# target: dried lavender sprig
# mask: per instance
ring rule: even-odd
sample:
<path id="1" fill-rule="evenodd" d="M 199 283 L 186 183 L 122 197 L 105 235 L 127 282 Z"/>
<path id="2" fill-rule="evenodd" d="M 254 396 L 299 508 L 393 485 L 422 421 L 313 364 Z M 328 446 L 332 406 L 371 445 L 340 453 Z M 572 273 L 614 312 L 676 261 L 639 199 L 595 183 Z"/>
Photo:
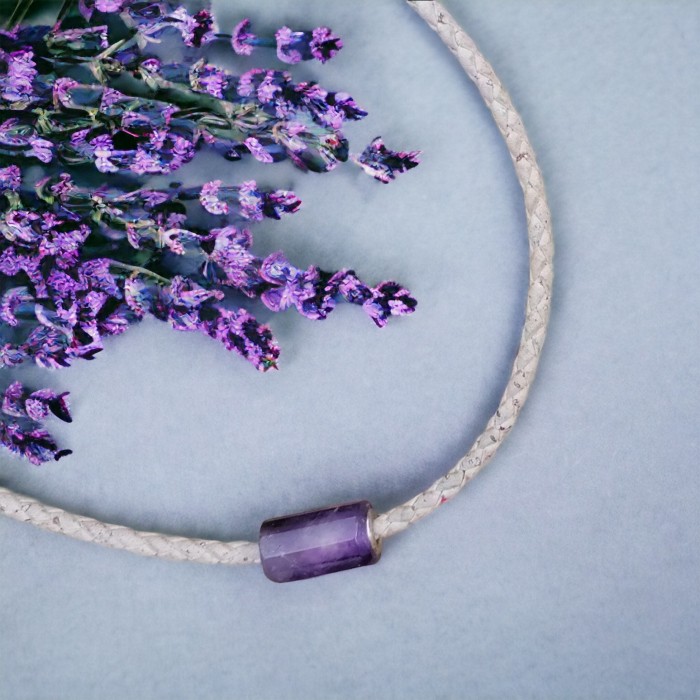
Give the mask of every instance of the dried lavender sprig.
<path id="1" fill-rule="evenodd" d="M 99 169 L 108 172 L 127 167 L 138 173 L 172 171 L 192 158 L 200 137 L 209 142 L 221 144 L 227 157 L 237 159 L 246 151 L 262 162 L 273 162 L 287 156 L 300 168 L 324 171 L 347 159 L 347 143 L 338 130 L 344 120 L 362 118 L 366 113 L 345 93 L 329 93 L 315 84 L 292 86 L 288 74 L 254 69 L 238 80 L 201 59 L 188 69 L 178 63 L 163 67 L 156 58 L 147 58 L 138 62 L 127 52 L 122 64 L 115 58 L 134 40 L 120 40 L 92 57 L 90 66 L 101 83 L 118 77 L 120 92 L 111 88 L 93 93 L 93 101 L 99 99 L 99 108 L 83 103 L 88 87 L 68 78 L 59 78 L 54 89 L 54 102 L 71 111 L 92 111 L 93 121 L 70 122 L 69 132 L 83 134 L 60 149 L 65 162 L 80 163 L 94 159 Z M 396 152 L 386 149 L 381 139 L 375 139 L 360 156 L 351 159 L 370 175 L 385 183 L 418 164 L 419 152 Z M 53 156 L 53 144 L 42 136 L 64 131 L 65 118 L 51 119 L 42 105 L 42 132 L 11 136 L 16 116 L 0 127 L 0 135 L 18 142 L 7 146 L 24 146 L 18 154 L 49 162 Z M 78 55 L 93 52 L 107 44 L 106 26 L 88 33 L 84 30 L 53 31 L 44 39 L 49 49 L 61 57 L 68 44 Z M 31 48 L 25 46 L 9 54 L 19 77 L 0 91 L 0 98 L 21 99 L 36 106 L 38 96 L 31 94 L 31 84 L 36 75 Z M 115 149 L 111 134 L 100 134 L 100 111 L 111 117 L 126 112 L 129 122 L 121 133 L 135 134 L 140 140 L 133 149 Z M 196 123 L 179 124 L 184 133 L 170 130 L 171 102 L 201 117 Z M 82 91 L 80 104 L 71 99 L 70 90 Z M 303 123 L 308 115 L 322 131 Z M 131 115 L 137 112 L 146 118 L 134 124 Z M 93 139 L 85 129 L 98 130 Z M 246 101 L 253 97 L 255 107 Z"/>
<path id="2" fill-rule="evenodd" d="M 351 159 L 368 174 L 385 184 L 396 178 L 397 174 L 405 172 L 417 166 L 420 161 L 421 151 L 402 152 L 389 150 L 385 145 L 381 137 L 376 137 L 365 149 L 361 155 L 351 155 Z"/>
<path id="3" fill-rule="evenodd" d="M 228 226 L 214 231 L 200 243 L 205 256 L 200 275 L 207 283 L 234 288 L 251 297 L 259 297 L 270 310 L 277 312 L 293 307 L 301 314 L 313 320 L 323 320 L 335 309 L 338 299 L 360 306 L 378 326 L 383 327 L 390 316 L 411 314 L 416 306 L 416 301 L 406 289 L 394 282 L 386 281 L 372 288 L 357 278 L 353 270 L 343 269 L 329 273 L 314 265 L 304 270 L 291 264 L 282 252 L 273 253 L 263 259 L 251 254 L 252 237 L 249 231 Z"/>
<path id="4" fill-rule="evenodd" d="M 294 64 L 307 60 L 317 60 L 324 64 L 340 51 L 343 45 L 342 40 L 327 27 L 318 27 L 310 31 L 294 31 L 285 25 L 276 31 L 274 37 L 261 37 L 250 32 L 251 20 L 246 18 L 237 24 L 229 38 L 235 54 L 249 56 L 256 47 L 267 48 L 274 48 L 280 61 L 290 64 Z"/>
<path id="5" fill-rule="evenodd" d="M 285 190 L 265 190 L 259 187 L 254 179 L 233 186 L 223 185 L 220 180 L 213 180 L 199 187 L 182 187 L 174 183 L 167 189 L 142 188 L 130 191 L 125 191 L 112 187 L 85 188 L 76 186 L 67 172 L 54 176 L 44 178 L 37 182 L 32 191 L 23 191 L 24 197 L 30 197 L 34 193 L 40 199 L 50 204 L 59 199 L 62 208 L 80 215 L 100 218 L 104 216 L 124 224 L 149 218 L 151 212 L 170 207 L 180 211 L 180 203 L 197 202 L 207 213 L 252 221 L 261 221 L 265 218 L 280 219 L 282 215 L 298 212 L 302 202 L 293 191 Z M 0 177 L 10 179 L 19 177 L 19 169 L 11 165 L 6 174 L 0 170 Z"/>
<path id="6" fill-rule="evenodd" d="M 151 97 L 154 89 L 169 90 L 173 85 L 224 98 L 230 102 L 244 102 L 248 113 L 251 100 L 281 118 L 287 116 L 296 109 L 304 108 L 319 125 L 339 126 L 344 120 L 356 120 L 366 115 L 345 93 L 329 92 L 314 83 L 293 84 L 289 73 L 255 68 L 238 78 L 200 58 L 192 64 L 174 63 L 163 66 L 158 58 L 134 50 L 135 38 L 117 40 L 110 44 L 106 26 L 81 30 L 45 27 L 41 32 L 18 32 L 15 37 L 0 36 L 0 59 L 24 73 L 24 93 L 34 83 L 34 93 L 48 93 L 56 78 L 65 77 L 75 78 L 72 66 L 82 64 L 88 66 L 98 83 L 111 85 L 116 77 L 127 73 L 138 80 L 130 86 L 136 90 L 136 96 Z M 223 116 L 236 115 L 236 106 L 226 105 L 217 109 L 216 103 L 192 96 L 188 91 L 181 93 L 167 94 L 167 103 L 173 102 L 186 109 L 198 104 Z M 12 93 L 16 91 L 15 80 L 8 69 L 7 81 Z M 33 63 L 36 55 L 41 55 L 41 74 Z M 259 77 L 258 85 L 250 85 L 255 74 Z M 149 92 L 145 94 L 143 83 L 147 83 Z"/>
<path id="7" fill-rule="evenodd" d="M 24 342 L 4 342 L 0 351 L 0 364 L 13 366 L 30 359 L 45 367 L 67 366 L 77 358 L 92 359 L 103 347 L 103 337 L 121 333 L 146 313 L 171 322 L 176 328 L 203 331 L 240 353 L 258 367 L 267 368 L 279 352 L 269 331 L 245 315 L 246 341 L 221 330 L 240 321 L 242 310 L 235 318 L 218 303 L 226 286 L 252 297 L 260 297 L 269 309 L 279 312 L 291 306 L 310 319 L 324 319 L 334 309 L 338 298 L 359 305 L 381 327 L 391 315 L 411 314 L 416 302 L 406 289 L 390 281 L 373 287 L 363 284 L 350 269 L 329 273 L 313 266 L 305 270 L 292 266 L 280 252 L 260 259 L 251 252 L 252 235 L 231 225 L 209 231 L 179 228 L 179 245 L 167 242 L 156 249 L 144 249 L 132 235 L 126 248 L 117 240 L 95 245 L 93 236 L 105 234 L 100 223 L 114 214 L 110 211 L 119 197 L 106 204 L 94 198 L 99 205 L 90 218 L 65 207 L 71 200 L 72 186 L 64 176 L 39 182 L 35 196 L 22 191 L 17 166 L 0 170 L 0 187 L 7 203 L 0 219 L 0 271 L 9 282 L 0 301 L 0 319 L 9 326 L 30 329 Z M 180 298 L 185 285 L 191 297 L 208 302 L 204 317 L 190 324 L 181 321 Z M 188 278 L 172 273 L 165 251 L 191 257 L 200 268 Z M 185 225 L 186 216 L 167 210 L 153 213 L 154 228 L 162 235 L 166 226 Z M 136 197 L 155 210 L 163 203 L 143 189 Z M 256 351 L 252 338 L 263 343 Z M 85 196 L 78 198 L 81 207 L 85 204 Z"/>
<path id="8" fill-rule="evenodd" d="M 54 438 L 45 429 L 38 427 L 25 428 L 15 421 L 0 420 L 0 444 L 15 454 L 25 458 L 31 463 L 38 466 L 46 462 L 53 460 L 57 461 L 63 457 L 72 454 L 72 450 L 59 448 Z"/>
<path id="9" fill-rule="evenodd" d="M 323 63 L 333 57 L 342 47 L 342 40 L 327 27 L 318 27 L 310 31 L 294 31 L 285 26 L 276 31 L 274 37 L 261 37 L 250 32 L 250 19 L 244 19 L 228 34 L 218 32 L 210 11 L 206 8 L 191 16 L 184 7 L 170 2 L 151 2 L 143 11 L 138 5 L 119 0 L 81 0 L 81 10 L 84 17 L 90 21 L 95 10 L 105 14 L 119 13 L 126 24 L 138 32 L 142 42 L 157 41 L 168 29 L 179 32 L 185 44 L 191 47 L 204 45 L 218 39 L 230 40 L 233 50 L 240 55 L 250 55 L 255 47 L 274 48 L 280 60 L 287 63 L 297 63 L 302 60 L 318 60 Z"/>
<path id="10" fill-rule="evenodd" d="M 87 21 L 91 21 L 95 10 L 107 16 L 118 13 L 127 26 L 138 32 L 140 43 L 160 40 L 163 34 L 169 31 L 179 33 L 186 46 L 199 48 L 211 42 L 215 38 L 217 29 L 213 16 L 208 8 L 204 8 L 193 15 L 183 6 L 166 0 L 155 0 L 151 2 L 132 2 L 128 0 L 79 0 L 79 11 Z"/>
<path id="11" fill-rule="evenodd" d="M 31 463 L 38 465 L 51 460 L 57 460 L 71 453 L 71 450 L 59 449 L 53 437 L 40 425 L 51 413 L 65 422 L 72 422 L 68 400 L 68 392 L 57 394 L 48 388 L 30 392 L 21 382 L 15 381 L 8 386 L 2 395 L 0 412 L 17 420 L 0 419 L 0 444 L 14 453 L 27 458 Z"/>
<path id="12" fill-rule="evenodd" d="M 29 359 L 48 367 L 66 366 L 77 358 L 92 359 L 102 348 L 103 337 L 120 333 L 147 312 L 170 323 L 175 329 L 205 332 L 262 370 L 275 366 L 279 350 L 270 332 L 244 310 L 233 311 L 222 305 L 223 286 L 261 299 L 274 312 L 292 306 L 309 318 L 326 318 L 339 298 L 361 306 L 379 327 L 391 316 L 412 313 L 416 303 L 407 290 L 392 281 L 368 288 L 350 269 L 328 274 L 316 267 L 296 268 L 279 252 L 262 259 L 250 253 L 250 233 L 230 225 L 208 231 L 190 225 L 181 206 L 197 201 L 210 215 L 229 220 L 238 214 L 252 220 L 292 211 L 299 203 L 290 192 L 269 203 L 269 214 L 256 190 L 245 195 L 214 180 L 200 188 L 179 188 L 178 198 L 156 191 L 71 193 L 64 178 L 50 183 L 51 195 L 28 202 L 15 165 L 0 170 L 0 190 L 4 190 L 4 213 L 0 217 L 0 272 L 5 275 L 0 303 L 0 319 L 13 333 L 0 342 L 0 363 L 10 367 Z M 187 49 L 187 64 L 162 65 L 142 50 L 174 30 L 192 50 L 220 38 L 208 9 L 194 14 L 168 1 L 81 0 L 82 7 L 105 13 L 120 12 L 133 32 L 111 34 L 115 24 L 65 29 L 34 28 L 0 33 L 0 162 L 24 156 L 48 163 L 59 157 L 67 163 L 92 162 L 105 172 L 128 168 L 138 174 L 173 171 L 190 159 L 200 143 L 208 142 L 234 160 L 247 152 L 265 163 L 289 157 L 301 168 L 326 171 L 347 158 L 347 143 L 338 128 L 345 122 L 365 115 L 344 93 L 329 93 L 314 84 L 293 85 L 287 73 L 254 69 L 237 79 L 202 59 L 192 63 Z M 341 48 L 328 30 L 312 33 L 294 32 L 283 26 L 275 40 L 280 60 L 291 63 L 315 57 L 322 61 Z M 32 459 L 60 455 L 50 436 L 40 428 L 25 429 L 17 422 L 0 426 L 1 441 Z M 415 165 L 417 154 L 390 151 L 382 147 L 356 158 L 366 171 L 384 181 Z M 84 93 L 67 106 L 55 100 L 54 86 L 61 78 L 81 80 L 78 90 L 95 90 L 92 79 L 100 83 L 99 104 L 87 105 Z M 172 254 L 201 260 L 200 269 L 189 277 L 172 273 Z M 24 402 L 40 413 L 59 397 L 45 389 Z M 327 42 L 314 57 L 312 42 Z M 150 302 L 140 307 L 134 289 Z"/>
<path id="13" fill-rule="evenodd" d="M 38 423 L 44 420 L 51 414 L 66 422 L 72 422 L 68 398 L 69 392 L 57 394 L 52 389 L 44 389 L 33 391 L 28 390 L 21 382 L 15 381 L 8 386 L 2 396 L 0 410 L 6 415 L 18 418 L 27 418 Z"/>
<path id="14" fill-rule="evenodd" d="M 37 158 L 43 162 L 51 162 L 55 151 L 65 163 L 94 162 L 100 171 L 107 172 L 128 168 L 139 174 L 147 172 L 171 172 L 192 158 L 201 141 L 211 143 L 230 159 L 238 159 L 246 152 L 263 162 L 273 162 L 289 157 L 299 168 L 320 171 L 331 169 L 347 158 L 348 144 L 338 127 L 344 119 L 357 119 L 365 116 L 348 95 L 328 93 L 317 86 L 291 86 L 286 75 L 254 71 L 240 79 L 238 104 L 198 93 L 187 87 L 147 73 L 156 81 L 152 91 L 146 80 L 117 84 L 129 94 L 110 88 L 81 84 L 70 78 L 59 78 L 53 85 L 53 106 L 48 97 L 25 112 L 11 111 L 0 125 L 0 156 Z M 261 94 L 262 84 L 268 79 L 273 95 L 265 105 L 244 103 L 252 93 Z M 135 95 L 137 91 L 176 100 L 175 92 L 184 97 L 182 106 L 188 105 L 187 110 L 176 111 L 163 100 Z"/>
<path id="15" fill-rule="evenodd" d="M 227 350 L 233 351 L 240 355 L 261 372 L 276 367 L 280 350 L 268 326 L 259 323 L 246 309 L 231 310 L 219 303 L 224 294 L 218 289 L 206 289 L 190 279 L 177 275 L 168 281 L 140 275 L 136 271 L 124 279 L 124 296 L 127 304 L 138 319 L 148 314 L 166 322 L 176 330 L 202 333 L 222 343 Z"/>

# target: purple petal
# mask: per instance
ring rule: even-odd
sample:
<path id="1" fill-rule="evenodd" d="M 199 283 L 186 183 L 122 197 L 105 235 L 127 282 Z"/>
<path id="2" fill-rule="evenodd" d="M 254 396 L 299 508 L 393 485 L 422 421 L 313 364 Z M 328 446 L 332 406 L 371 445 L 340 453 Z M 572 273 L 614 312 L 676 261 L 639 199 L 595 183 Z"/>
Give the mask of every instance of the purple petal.
<path id="1" fill-rule="evenodd" d="M 29 304 L 34 301 L 34 297 L 26 287 L 14 287 L 5 292 L 0 303 L 0 320 L 13 327 L 17 325 L 18 321 L 15 315 L 18 308 L 23 304 Z"/>
<path id="2" fill-rule="evenodd" d="M 405 172 L 419 165 L 421 152 L 417 151 L 403 152 L 392 151 L 386 148 L 381 137 L 377 137 L 368 145 L 360 156 L 352 155 L 351 159 L 367 173 L 383 183 L 387 183 L 396 178 L 397 174 Z"/>
<path id="3" fill-rule="evenodd" d="M 292 280 L 300 274 L 300 270 L 292 265 L 280 250 L 266 257 L 263 261 L 260 268 L 260 273 L 262 278 L 267 281 L 274 284 L 283 284 Z"/>
<path id="4" fill-rule="evenodd" d="M 247 17 L 237 24 L 232 33 L 231 43 L 235 54 L 247 56 L 251 54 L 253 50 L 253 46 L 252 42 L 256 39 L 255 35 L 249 31 L 251 23 Z"/>

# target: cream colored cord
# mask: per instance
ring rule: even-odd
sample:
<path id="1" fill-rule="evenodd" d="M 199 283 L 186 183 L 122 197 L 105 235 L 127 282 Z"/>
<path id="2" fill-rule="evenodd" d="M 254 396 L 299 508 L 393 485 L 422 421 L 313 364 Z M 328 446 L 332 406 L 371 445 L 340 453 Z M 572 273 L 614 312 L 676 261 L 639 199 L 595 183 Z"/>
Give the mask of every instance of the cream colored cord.
<path id="1" fill-rule="evenodd" d="M 496 411 L 468 452 L 452 469 L 417 496 L 377 517 L 374 523 L 375 532 L 383 538 L 402 531 L 452 498 L 489 462 L 515 423 L 524 404 L 535 375 L 546 333 L 549 316 L 553 276 L 553 243 L 550 215 L 541 174 L 523 124 L 508 95 L 494 71 L 471 39 L 439 2 L 428 0 L 406 0 L 409 4 L 440 37 L 456 57 L 467 74 L 475 84 L 492 114 L 509 150 L 524 195 L 529 245 L 530 276 L 522 335 L 510 377 Z M 0 511 L 9 517 L 78 539 L 144 555 L 203 563 L 246 564 L 260 562 L 257 542 L 204 540 L 139 531 L 67 512 L 0 487 Z"/>

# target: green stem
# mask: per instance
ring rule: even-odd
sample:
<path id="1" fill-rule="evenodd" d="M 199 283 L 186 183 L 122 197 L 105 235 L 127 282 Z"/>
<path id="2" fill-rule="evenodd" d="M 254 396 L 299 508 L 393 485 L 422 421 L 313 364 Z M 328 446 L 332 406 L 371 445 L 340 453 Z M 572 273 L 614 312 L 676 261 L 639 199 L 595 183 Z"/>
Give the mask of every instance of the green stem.
<path id="1" fill-rule="evenodd" d="M 166 104 L 173 104 L 179 106 L 181 115 L 209 114 L 222 120 L 230 130 L 233 138 L 243 140 L 247 134 L 270 122 L 276 122 L 276 119 L 254 104 L 238 104 L 195 91 L 186 84 L 169 81 L 158 76 L 149 75 L 140 81 L 133 72 L 125 71 L 112 85 L 128 97 L 154 100 Z"/>
<path id="2" fill-rule="evenodd" d="M 74 4 L 74 0 L 64 0 L 62 5 L 57 16 L 56 23 L 60 24 L 62 21 L 68 14 L 72 9 Z"/>
<path id="3" fill-rule="evenodd" d="M 21 24 L 35 0 L 18 0 L 16 5 L 5 25 L 7 29 L 12 30 L 16 25 Z"/>
<path id="4" fill-rule="evenodd" d="M 118 50 L 130 46 L 136 42 L 136 35 L 132 35 L 131 37 L 126 37 L 116 42 L 108 47 L 102 52 L 94 57 L 90 62 L 97 62 L 109 57 Z"/>

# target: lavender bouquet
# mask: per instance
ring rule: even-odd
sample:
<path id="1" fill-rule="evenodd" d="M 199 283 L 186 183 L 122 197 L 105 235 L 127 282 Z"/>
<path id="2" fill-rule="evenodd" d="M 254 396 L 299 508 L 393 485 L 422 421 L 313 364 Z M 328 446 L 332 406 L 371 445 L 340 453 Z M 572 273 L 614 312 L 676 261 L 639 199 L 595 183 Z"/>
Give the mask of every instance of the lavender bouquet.
<path id="1" fill-rule="evenodd" d="M 281 251 L 261 258 L 252 251 L 251 225 L 266 218 L 278 220 L 297 211 L 302 203 L 292 191 L 264 188 L 251 179 L 232 186 L 216 179 L 195 187 L 148 187 L 149 176 L 173 173 L 204 150 L 213 151 L 231 163 L 251 158 L 266 164 L 289 160 L 301 170 L 322 173 L 350 161 L 384 184 L 417 164 L 419 152 L 392 152 L 378 137 L 359 154 L 352 154 L 342 128 L 367 114 L 346 92 L 330 92 L 314 82 L 295 82 L 287 70 L 254 68 L 236 76 L 209 62 L 206 47 L 224 42 L 239 56 L 268 52 L 270 58 L 289 65 L 308 60 L 329 61 L 342 47 L 342 41 L 326 26 L 303 32 L 283 27 L 270 37 L 256 35 L 245 18 L 228 34 L 220 33 L 207 6 L 196 10 L 165 0 L 84 0 L 66 4 L 55 26 L 15 26 L 0 35 L 0 366 L 12 368 L 30 360 L 45 368 L 67 367 L 77 358 L 92 359 L 103 349 L 105 337 L 119 334 L 149 314 L 180 330 L 204 333 L 264 371 L 277 366 L 280 351 L 271 331 L 239 303 L 245 299 L 258 299 L 274 313 L 291 308 L 314 321 L 326 318 L 341 300 L 358 306 L 381 328 L 391 316 L 411 314 L 417 303 L 408 290 L 394 281 L 366 284 L 350 269 L 297 268 Z M 41 424 L 50 414 L 71 421 L 67 395 L 44 389 L 35 392 L 14 381 L 1 397 L 0 443 L 37 464 L 66 455 Z M 88 187 L 83 182 L 95 169 L 104 174 L 100 188 Z"/>

